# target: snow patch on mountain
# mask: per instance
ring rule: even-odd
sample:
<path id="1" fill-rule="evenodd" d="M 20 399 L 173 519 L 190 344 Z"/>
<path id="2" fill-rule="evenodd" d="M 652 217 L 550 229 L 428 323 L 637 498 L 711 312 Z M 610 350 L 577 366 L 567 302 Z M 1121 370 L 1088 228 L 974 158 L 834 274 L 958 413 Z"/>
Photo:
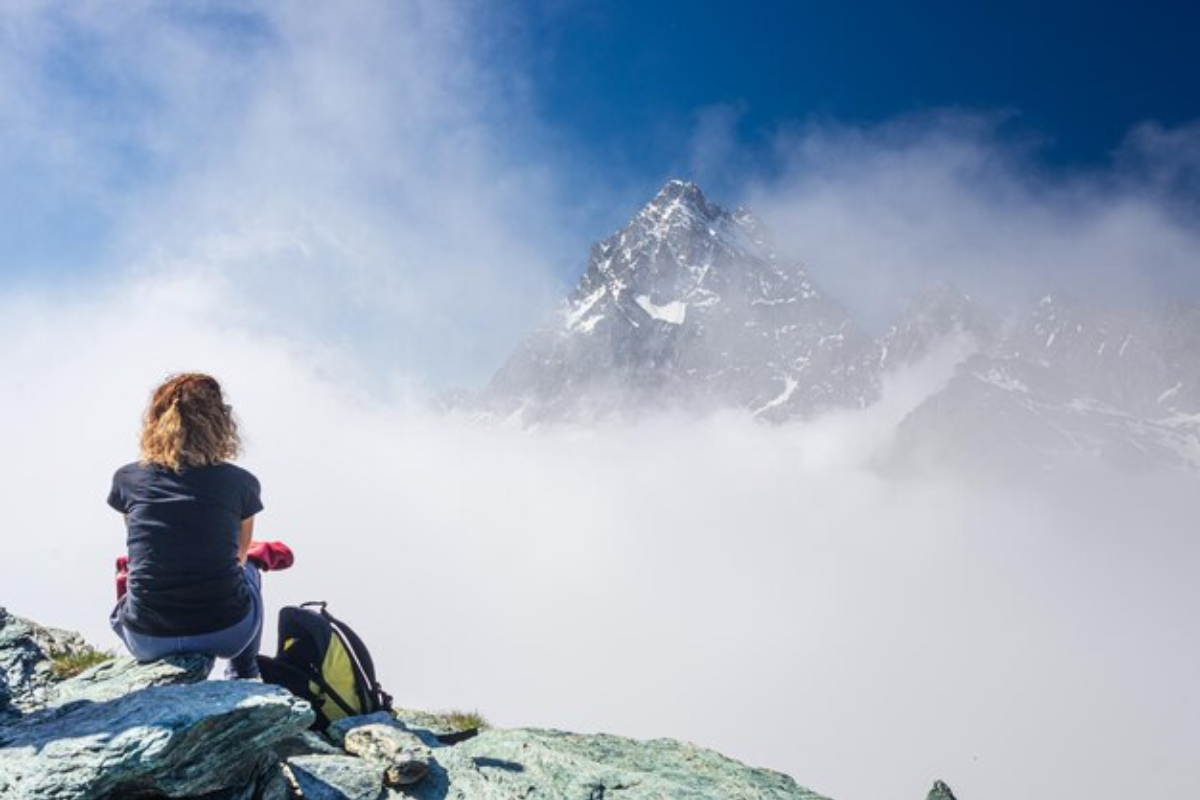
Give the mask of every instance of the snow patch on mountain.
<path id="1" fill-rule="evenodd" d="M 652 318 L 669 324 L 678 325 L 682 324 L 686 317 L 687 303 L 675 301 L 662 305 L 655 305 L 647 295 L 640 295 L 635 298 L 636 303 Z"/>
<path id="2" fill-rule="evenodd" d="M 743 208 L 731 213 L 708 201 L 695 184 L 672 180 L 623 228 L 592 247 L 588 263 L 560 318 L 531 334 L 496 375 L 484 394 L 491 412 L 504 417 L 523 407 L 526 420 L 584 420 L 674 406 L 700 411 L 731 407 L 753 409 L 772 421 L 807 416 L 826 408 L 867 406 L 879 393 L 875 375 L 862 365 L 871 358 L 872 343 L 841 308 L 821 292 L 800 265 L 777 255 L 761 222 Z"/>
<path id="3" fill-rule="evenodd" d="M 733 407 L 772 424 L 864 408 L 897 427 L 895 454 L 901 461 L 921 451 L 995 461 L 1021 457 L 1035 463 L 1099 459 L 1200 469 L 1200 306 L 1180 306 L 1143 313 L 1089 308 L 1060 292 L 1043 295 L 1025 314 L 1002 318 L 950 284 L 938 283 L 919 293 L 908 311 L 878 339 L 869 338 L 842 307 L 822 291 L 804 267 L 774 251 L 767 229 L 745 208 L 730 213 L 709 201 L 695 184 L 672 180 L 623 228 L 592 247 L 586 268 L 560 315 L 532 334 L 503 365 L 481 396 L 484 413 L 528 425 L 627 416 L 669 408 L 701 413 Z M 901 388 L 935 363 L 944 371 L 929 393 Z M 901 391 L 911 405 L 888 399 L 888 392 Z"/>

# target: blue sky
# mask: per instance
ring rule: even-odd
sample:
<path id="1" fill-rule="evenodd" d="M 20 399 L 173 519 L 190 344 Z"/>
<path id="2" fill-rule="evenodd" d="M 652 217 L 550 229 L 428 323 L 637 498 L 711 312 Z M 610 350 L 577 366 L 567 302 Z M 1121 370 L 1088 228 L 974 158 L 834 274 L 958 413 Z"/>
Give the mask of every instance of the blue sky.
<path id="1" fill-rule="evenodd" d="M 335 563 L 353 535 L 386 573 L 323 586 L 380 644 L 380 667 L 416 706 L 477 707 L 496 722 L 693 739 L 845 799 L 920 795 L 940 775 L 964 798 L 1063 797 L 1181 796 L 1194 781 L 1196 638 L 1186 636 L 1195 593 L 1195 486 L 1037 478 L 975 488 L 961 476 L 892 482 L 864 467 L 895 430 L 871 414 L 783 432 L 738 419 L 660 420 L 607 434 L 462 425 L 422 403 L 447 387 L 480 387 L 575 283 L 591 243 L 624 223 L 667 177 L 694 177 L 722 205 L 748 204 L 771 225 L 782 248 L 867 326 L 880 327 L 931 280 L 952 280 L 987 301 L 1016 308 L 1057 287 L 1104 301 L 1200 299 L 1200 118 L 1196 11 L 1148 1 L 1137 4 L 785 3 L 502 1 L 11 0 L 0 4 L 0 440 L 9 447 L 11 562 L 3 600 L 16 613 L 84 632 L 110 647 L 104 612 L 122 529 L 102 500 L 113 467 L 136 456 L 138 415 L 149 389 L 170 372 L 202 369 L 220 377 L 245 424 L 248 465 L 270 491 L 262 534 L 291 542 L 304 560 L 272 581 L 272 604 L 312 598 L 313 565 Z M 400 582 L 407 598 L 435 597 L 419 657 L 399 638 L 378 586 Z M 733 645 L 714 646 L 713 623 Z"/>
<path id="2" fill-rule="evenodd" d="M 1012 303 L 1049 286 L 1094 287 L 1112 294 L 1200 296 L 1194 221 L 1200 207 L 1200 51 L 1189 45 L 1200 11 L 1181 4 L 1045 3 L 787 3 L 416 0 L 400 3 L 351 2 L 334 9 L 278 3 L 15 3 L 0 14 L 0 290 L 61 293 L 117 283 L 199 276 L 236 294 L 226 305 L 275 334 L 334 344 L 437 384 L 481 382 L 574 283 L 590 243 L 621 225 L 669 177 L 692 178 L 722 205 L 749 204 L 775 227 L 784 248 L 869 324 L 884 324 L 922 282 L 944 278 Z"/>
<path id="3" fill-rule="evenodd" d="M 648 2 L 518 2 L 538 107 L 563 137 L 648 175 L 661 173 L 700 109 L 726 104 L 739 110 L 738 134 L 755 147 L 779 128 L 816 118 L 866 124 L 933 107 L 1005 111 L 1015 134 L 1039 138 L 1045 163 L 1062 166 L 1105 165 L 1132 125 L 1151 120 L 1173 126 L 1200 117 L 1200 54 L 1193 34 L 1200 26 L 1200 6 L 1182 2 L 1009 2 L 999 3 L 905 2 L 687 2 L 676 0 Z"/>

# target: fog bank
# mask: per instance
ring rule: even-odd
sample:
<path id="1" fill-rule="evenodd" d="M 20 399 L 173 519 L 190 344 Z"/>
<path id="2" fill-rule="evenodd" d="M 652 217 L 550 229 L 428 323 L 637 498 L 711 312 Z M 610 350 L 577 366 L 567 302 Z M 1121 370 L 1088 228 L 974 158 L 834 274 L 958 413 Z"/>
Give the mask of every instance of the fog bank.
<path id="1" fill-rule="evenodd" d="M 217 364 L 248 437 L 244 464 L 261 476 L 267 508 L 258 522 L 260 536 L 287 540 L 299 554 L 294 569 L 267 577 L 268 606 L 324 598 L 365 635 L 399 704 L 478 708 L 496 723 L 685 738 L 782 771 L 839 800 L 920 795 L 937 776 L 966 798 L 1175 795 L 1190 777 L 1190 730 L 1200 708 L 1194 682 L 1200 651 L 1187 623 L 1198 601 L 1193 479 L 1107 475 L 989 478 L 935 472 L 884 479 L 868 467 L 908 407 L 945 378 L 954 353 L 904 377 L 879 407 L 779 429 L 738 415 L 686 420 L 664 417 L 618 428 L 523 431 L 439 416 L 400 396 L 368 395 L 337 375 L 337 358 L 209 322 L 199 287 L 158 285 L 70 303 L 8 300 L 1 309 L 0 365 L 9 376 L 0 435 L 16 454 L 1 467 L 11 494 L 3 601 L 13 612 L 84 632 L 97 645 L 116 646 L 104 623 L 112 601 L 111 561 L 124 544 L 120 519 L 102 503 L 113 468 L 135 457 L 137 423 L 147 391 L 167 371 Z M 116 296 L 154 299 L 124 305 Z"/>
<path id="2" fill-rule="evenodd" d="M 616 165 L 573 158 L 532 109 L 502 21 L 477 5 L 429 3 L 221 6 L 209 15 L 184 4 L 13 3 L 0 13 L 0 242 L 0 435 L 7 515 L 0 601 L 14 613 L 83 632 L 99 646 L 117 646 L 105 622 L 113 600 L 111 563 L 125 543 L 120 518 L 103 504 L 113 469 L 136 457 L 137 422 L 150 389 L 171 371 L 208 370 L 223 380 L 247 434 L 243 463 L 262 478 L 266 506 L 257 530 L 294 546 L 296 567 L 267 577 L 268 606 L 324 598 L 372 644 L 385 686 L 406 706 L 477 708 L 496 723 L 684 738 L 786 773 L 835 799 L 918 798 L 941 776 L 963 799 L 1181 797 L 1194 782 L 1200 644 L 1192 630 L 1200 593 L 1194 478 L 1097 473 L 974 476 L 945 468 L 885 478 L 871 468 L 906 412 L 944 379 L 963 352 L 952 348 L 893 382 L 879 407 L 774 429 L 733 414 L 688 420 L 667 416 L 613 428 L 522 431 L 434 414 L 419 398 L 450 385 L 480 386 L 574 281 L 597 219 L 613 219 L 612 197 L 631 215 L 656 189 Z M 932 279 L 947 279 L 988 299 L 1018 304 L 1054 285 L 1111 303 L 1200 297 L 1195 167 L 1200 128 L 1138 127 L 1108 167 L 1052 173 L 1039 168 L 1036 143 L 1011 142 L 992 114 L 934 112 L 867 129 L 814 121 L 780 133 L 765 174 L 741 150 L 734 111 L 703 116 L 684 176 L 729 188 L 713 201 L 753 208 L 820 285 L 870 327 L 881 327 Z"/>

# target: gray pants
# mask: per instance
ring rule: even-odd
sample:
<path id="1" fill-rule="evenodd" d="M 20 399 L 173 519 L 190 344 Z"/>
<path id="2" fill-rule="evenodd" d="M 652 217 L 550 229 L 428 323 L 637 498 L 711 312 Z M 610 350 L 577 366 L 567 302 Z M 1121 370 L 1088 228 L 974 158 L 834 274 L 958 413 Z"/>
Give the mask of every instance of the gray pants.
<path id="1" fill-rule="evenodd" d="M 252 599 L 252 609 L 245 618 L 233 626 L 212 633 L 184 636 L 153 636 L 139 633 L 126 628 L 119 619 L 120 602 L 109 617 L 112 628 L 138 661 L 152 661 L 171 654 L 194 653 L 230 659 L 224 675 L 231 679 L 259 678 L 256 660 L 261 642 L 263 619 L 260 572 L 253 564 L 247 562 L 244 572 L 246 583 Z"/>

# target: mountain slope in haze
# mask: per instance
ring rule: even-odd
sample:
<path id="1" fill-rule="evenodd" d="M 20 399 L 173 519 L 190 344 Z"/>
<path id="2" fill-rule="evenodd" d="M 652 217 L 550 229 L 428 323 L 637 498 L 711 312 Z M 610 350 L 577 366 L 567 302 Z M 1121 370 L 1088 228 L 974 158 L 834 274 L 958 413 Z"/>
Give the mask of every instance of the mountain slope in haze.
<path id="1" fill-rule="evenodd" d="M 740 409 L 770 423 L 809 418 L 828 410 L 863 408 L 876 402 L 888 377 L 922 362 L 951 338 L 970 344 L 950 381 L 919 403 L 900 424 L 891 462 L 947 459 L 1044 466 L 1067 461 L 1109 461 L 1140 469 L 1151 466 L 1200 470 L 1200 306 L 1173 305 L 1151 311 L 1094 308 L 1061 296 L 1047 296 L 1024 313 L 1003 318 L 947 283 L 921 291 L 905 315 L 876 340 L 865 334 L 842 306 L 823 292 L 802 265 L 778 255 L 763 224 L 745 209 L 729 212 L 710 202 L 695 184 L 672 180 L 623 228 L 593 247 L 581 279 L 556 315 L 521 344 L 478 397 L 476 406 L 492 417 L 518 419 L 524 424 L 631 417 L 667 408 L 702 413 L 718 409 Z"/>
<path id="2" fill-rule="evenodd" d="M 683 407 L 701 411 L 724 407 L 741 407 L 769 420 L 783 420 L 832 408 L 865 406 L 878 397 L 879 386 L 870 364 L 873 344 L 842 308 L 823 293 L 800 265 L 778 257 L 761 223 L 744 209 L 732 213 L 710 203 L 694 184 L 672 181 L 624 228 L 593 247 L 583 276 L 555 319 L 527 339 L 500 370 L 485 393 L 490 407 L 503 414 L 518 412 L 528 421 L 594 418 L 657 407 Z"/>
<path id="3" fill-rule="evenodd" d="M 909 306 L 899 320 L 879 338 L 876 347 L 878 354 L 874 367 L 883 374 L 918 363 L 949 338 L 968 337 L 978 349 L 987 351 L 997 347 L 1004 333 L 1004 325 L 1000 317 L 985 308 L 951 284 L 940 282 L 924 290 Z"/>
<path id="4" fill-rule="evenodd" d="M 1067 298 L 1049 295 L 1011 324 L 1008 332 L 962 363 L 950 383 L 915 409 L 900 426 L 896 457 L 902 460 L 942 461 L 948 458 L 982 464 L 1055 466 L 1106 463 L 1139 470 L 1158 468 L 1200 470 L 1200 309 L 1171 305 L 1149 311 L 1101 311 Z"/>

